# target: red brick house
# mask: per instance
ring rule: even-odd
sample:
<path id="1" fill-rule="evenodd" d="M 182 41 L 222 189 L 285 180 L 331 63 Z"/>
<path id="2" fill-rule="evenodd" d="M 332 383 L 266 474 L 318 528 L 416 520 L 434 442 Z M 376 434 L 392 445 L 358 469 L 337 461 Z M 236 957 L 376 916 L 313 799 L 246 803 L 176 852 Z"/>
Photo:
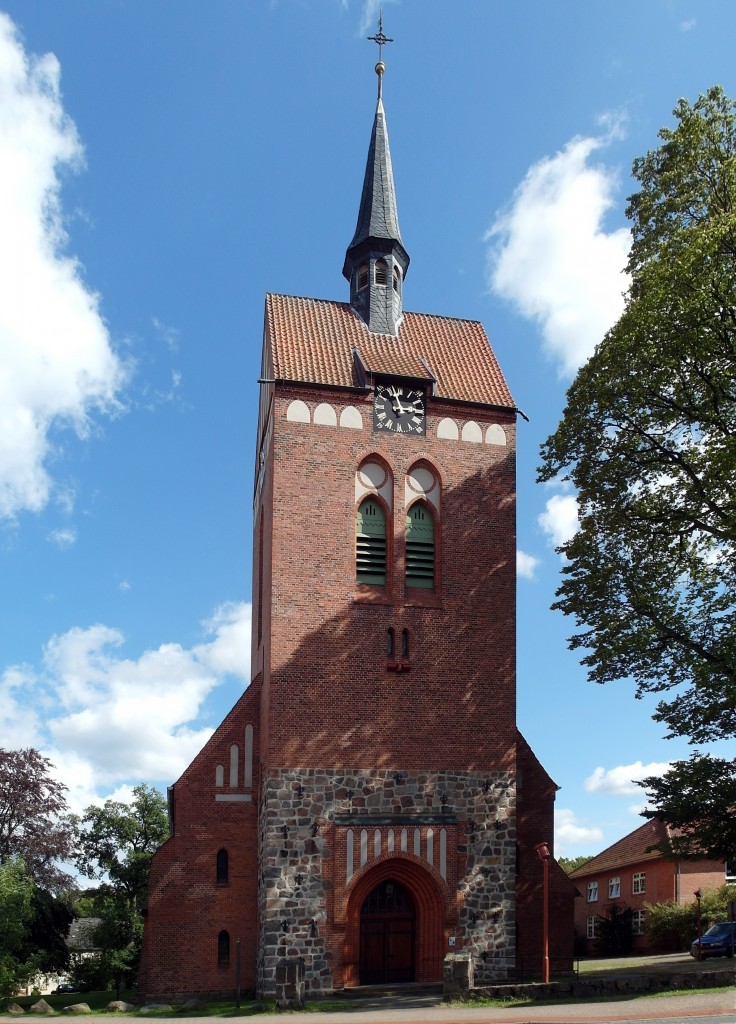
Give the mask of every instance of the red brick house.
<path id="1" fill-rule="evenodd" d="M 678 860 L 667 858 L 651 847 L 668 839 L 668 826 L 656 820 L 650 820 L 584 864 L 570 875 L 580 894 L 575 906 L 575 930 L 578 949 L 584 949 L 586 953 L 594 953 L 600 917 L 606 914 L 611 905 L 633 911 L 634 952 L 648 952 L 652 947 L 647 933 L 645 904 L 673 901 L 679 904 L 693 904 L 696 890 L 718 889 L 726 881 L 736 880 L 727 873 L 731 868 L 722 862 L 706 860 Z"/>
<path id="2" fill-rule="evenodd" d="M 348 303 L 269 294 L 266 299 L 254 494 L 252 683 L 215 734 L 169 792 L 173 835 L 153 859 L 139 990 L 155 996 L 234 991 L 238 967 L 243 988 L 273 993 L 276 969 L 285 959 L 302 958 L 311 995 L 362 984 L 441 981 L 445 954 L 467 951 L 479 983 L 513 978 L 542 960 L 542 866 L 534 846 L 552 841 L 555 786 L 517 730 L 515 692 L 515 431 L 517 410 L 481 323 L 403 311 L 403 288 L 410 259 L 401 239 L 381 91 L 383 64 L 377 64 L 379 91 L 356 230 L 342 268 L 351 288 Z M 552 971 L 571 966 L 574 887 L 553 860 L 550 873 Z"/>

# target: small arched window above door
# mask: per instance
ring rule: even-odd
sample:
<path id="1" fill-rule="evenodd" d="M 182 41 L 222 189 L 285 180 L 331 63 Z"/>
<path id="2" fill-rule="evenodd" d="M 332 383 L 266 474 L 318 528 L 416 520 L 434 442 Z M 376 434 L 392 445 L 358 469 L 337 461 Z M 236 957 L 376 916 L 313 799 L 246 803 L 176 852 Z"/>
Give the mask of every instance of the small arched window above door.
<path id="1" fill-rule="evenodd" d="M 413 505 L 407 514 L 406 527 L 406 586 L 410 588 L 433 589 L 435 580 L 435 522 L 433 516 L 425 502 L 420 501 Z"/>
<path id="2" fill-rule="evenodd" d="M 385 585 L 386 581 L 387 548 L 386 529 L 386 518 L 383 509 L 377 500 L 369 498 L 362 502 L 358 510 L 356 522 L 356 581 L 360 584 Z"/>

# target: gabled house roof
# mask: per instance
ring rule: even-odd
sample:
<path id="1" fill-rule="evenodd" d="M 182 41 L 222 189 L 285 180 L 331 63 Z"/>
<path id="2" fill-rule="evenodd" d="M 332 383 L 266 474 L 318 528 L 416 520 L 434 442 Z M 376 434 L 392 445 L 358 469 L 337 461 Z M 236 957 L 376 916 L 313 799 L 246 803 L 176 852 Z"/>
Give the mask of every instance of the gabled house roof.
<path id="1" fill-rule="evenodd" d="M 270 293 L 266 298 L 266 336 L 270 349 L 274 378 L 278 382 L 330 385 L 337 387 L 362 388 L 369 384 L 371 375 L 402 376 L 434 384 L 433 396 L 516 411 L 512 397 L 481 322 L 410 312 L 405 313 L 397 336 L 372 333 L 348 303 L 282 295 Z"/>
<path id="2" fill-rule="evenodd" d="M 571 879 L 578 879 L 605 871 L 620 869 L 638 863 L 664 859 L 664 855 L 659 851 L 650 848 L 669 839 L 669 827 L 664 823 L 653 818 L 618 841 L 571 873 Z"/>
<path id="3" fill-rule="evenodd" d="M 103 919 L 96 917 L 78 918 L 71 922 L 66 941 L 67 947 L 73 952 L 86 952 L 93 951 L 99 948 L 94 939 L 94 933 L 101 924 Z"/>

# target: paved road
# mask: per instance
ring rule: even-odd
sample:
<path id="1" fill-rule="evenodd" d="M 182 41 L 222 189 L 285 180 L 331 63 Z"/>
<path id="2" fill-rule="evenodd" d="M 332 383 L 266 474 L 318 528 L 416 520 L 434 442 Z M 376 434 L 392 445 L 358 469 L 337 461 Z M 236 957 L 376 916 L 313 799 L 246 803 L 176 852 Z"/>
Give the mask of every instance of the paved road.
<path id="1" fill-rule="evenodd" d="M 664 1024 L 736 1024 L 736 991 L 672 996 L 641 997 L 615 1002 L 499 1008 L 472 1008 L 445 1005 L 431 995 L 386 1002 L 378 1008 L 366 1008 L 362 1000 L 355 1000 L 355 1006 L 343 1011 L 300 1014 L 263 1014 L 238 1020 L 251 1020 L 256 1024 L 335 1024 L 458 1024 L 637 1024 L 642 1021 Z M 91 1014 L 81 1018 L 90 1024 L 111 1024 L 112 1015 Z M 220 1018 L 206 1017 L 188 1017 L 185 1024 L 214 1024 Z M 25 1022 L 49 1022 L 47 1017 L 25 1015 L 18 1020 Z M 11 1019 L 3 1014 L 3 1021 Z"/>

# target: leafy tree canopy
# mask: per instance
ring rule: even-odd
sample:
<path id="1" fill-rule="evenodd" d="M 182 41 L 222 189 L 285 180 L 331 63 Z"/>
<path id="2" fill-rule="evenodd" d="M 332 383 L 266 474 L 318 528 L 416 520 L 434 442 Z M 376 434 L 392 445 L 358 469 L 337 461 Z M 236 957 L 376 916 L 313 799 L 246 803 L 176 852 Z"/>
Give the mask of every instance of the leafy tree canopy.
<path id="1" fill-rule="evenodd" d="M 649 803 L 654 810 L 645 810 L 643 816 L 665 820 L 671 827 L 669 839 L 662 849 L 668 855 L 680 858 L 706 857 L 733 861 L 736 856 L 736 778 L 733 763 L 723 759 L 694 752 L 688 760 L 675 762 L 670 771 L 663 776 L 647 778 L 639 784 L 646 788 Z"/>
<path id="2" fill-rule="evenodd" d="M 22 857 L 28 873 L 38 885 L 56 893 L 64 891 L 73 885 L 72 877 L 60 867 L 59 861 L 71 860 L 75 853 L 76 831 L 74 819 L 69 815 L 65 796 L 66 787 L 52 778 L 52 763 L 35 749 L 9 750 L 0 748 L 0 864 L 6 864 L 11 858 Z"/>
<path id="3" fill-rule="evenodd" d="M 152 787 L 140 785 L 133 789 L 133 801 L 129 804 L 108 800 L 103 807 L 89 806 L 81 819 L 80 854 L 77 861 L 79 869 L 89 877 L 104 880 L 94 891 L 85 895 L 81 909 L 84 914 L 100 918 L 100 924 L 95 931 L 95 941 L 101 951 L 93 960 L 81 961 L 73 967 L 72 976 L 82 985 L 93 984 L 91 979 L 113 981 L 123 977 L 130 982 L 135 974 L 140 955 L 143 927 L 140 913 L 146 900 L 152 855 L 169 835 L 167 806 L 164 797 Z"/>
<path id="4" fill-rule="evenodd" d="M 103 878 L 108 875 L 110 887 L 125 893 L 134 909 L 140 909 L 146 896 L 152 855 L 169 835 L 168 817 L 166 801 L 159 791 L 144 784 L 133 788 L 133 801 L 129 804 L 107 799 L 103 807 L 89 806 L 81 819 L 80 852 L 77 862 L 79 869 L 90 878 Z"/>
<path id="5" fill-rule="evenodd" d="M 633 238 L 628 267 L 631 281 L 623 314 L 570 386 L 562 422 L 543 445 L 539 480 L 567 479 L 578 492 L 580 529 L 560 549 L 566 558 L 555 607 L 574 617 L 577 627 L 569 646 L 582 651 L 591 680 L 601 683 L 630 676 L 637 684 L 637 695 L 661 694 L 654 717 L 666 726 L 668 736 L 686 736 L 695 744 L 733 737 L 736 732 L 736 261 L 736 105 L 716 86 L 691 104 L 681 99 L 674 111 L 676 126 L 660 130 L 661 146 L 634 162 L 633 175 L 639 186 L 628 205 Z M 736 761 L 700 760 L 699 781 L 711 786 L 728 775 L 736 781 Z M 670 821 L 677 811 L 664 787 L 657 794 L 662 818 Z M 723 819 L 734 802 L 718 811 Z"/>
<path id="6" fill-rule="evenodd" d="M 591 859 L 590 856 L 585 855 L 581 855 L 573 858 L 561 857 L 557 859 L 560 866 L 568 875 L 580 868 Z"/>
<path id="7" fill-rule="evenodd" d="M 33 891 L 33 883 L 26 871 L 22 860 L 17 857 L 8 857 L 0 866 L 0 996 L 11 995 L 28 977 L 33 971 L 34 964 L 29 962 L 24 955 L 24 946 L 32 913 L 31 903 Z"/>

